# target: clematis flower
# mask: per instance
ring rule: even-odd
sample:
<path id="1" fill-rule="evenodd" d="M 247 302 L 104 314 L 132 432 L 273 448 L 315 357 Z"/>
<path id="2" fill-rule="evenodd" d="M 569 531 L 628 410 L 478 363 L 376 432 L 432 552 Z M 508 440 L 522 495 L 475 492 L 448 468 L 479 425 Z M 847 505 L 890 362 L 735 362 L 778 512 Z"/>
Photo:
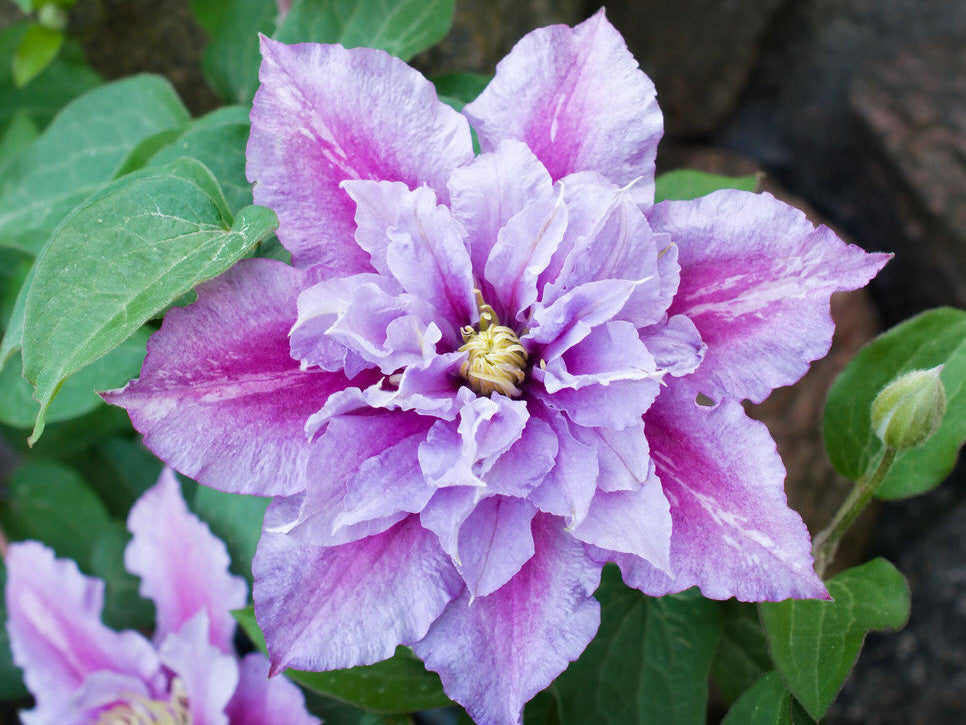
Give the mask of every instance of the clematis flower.
<path id="1" fill-rule="evenodd" d="M 280 241 L 293 253 L 294 266 L 252 259 L 200 288 L 196 304 L 169 312 L 150 346 L 141 377 L 105 398 L 126 408 L 148 446 L 177 469 L 216 489 L 273 497 L 253 565 L 255 610 L 274 668 L 325 670 L 377 662 L 407 644 L 441 677 L 445 690 L 480 723 L 518 723 L 523 705 L 578 657 L 598 629 L 600 608 L 593 596 L 604 562 L 617 562 L 627 583 L 655 597 L 698 585 L 705 596 L 749 601 L 828 596 L 812 565 L 807 529 L 785 502 L 783 466 L 765 426 L 746 417 L 740 403 L 796 381 L 831 345 L 830 294 L 865 285 L 889 257 L 862 252 L 767 194 L 721 191 L 695 201 L 654 203 L 654 161 L 663 123 L 653 87 L 602 12 L 576 27 L 552 26 L 529 33 L 498 66 L 493 82 L 461 115 L 439 101 L 432 85 L 404 63 L 378 50 L 262 40 L 261 87 L 254 101 L 247 167 L 257 201 L 278 213 Z M 474 157 L 469 124 L 473 124 L 483 152 Z"/>
<path id="2" fill-rule="evenodd" d="M 166 468 L 157 484 L 142 495 L 129 514 L 128 525 L 133 537 L 125 552 L 126 569 L 141 577 L 140 593 L 156 603 L 157 625 L 152 642 L 136 631 L 114 632 L 101 622 L 104 582 L 81 574 L 73 560 L 56 558 L 51 550 L 35 540 L 11 544 L 6 554 L 8 629 L 14 660 L 24 673 L 26 685 L 36 699 L 36 708 L 19 713 L 24 725 L 128 725 L 158 723 L 173 725 L 317 725 L 320 721 L 305 712 L 302 692 L 285 678 L 268 679 L 269 661 L 259 652 L 238 659 L 232 647 L 235 624 L 230 611 L 245 605 L 248 590 L 245 581 L 228 573 L 228 552 L 202 521 L 188 511 L 173 473 Z"/>

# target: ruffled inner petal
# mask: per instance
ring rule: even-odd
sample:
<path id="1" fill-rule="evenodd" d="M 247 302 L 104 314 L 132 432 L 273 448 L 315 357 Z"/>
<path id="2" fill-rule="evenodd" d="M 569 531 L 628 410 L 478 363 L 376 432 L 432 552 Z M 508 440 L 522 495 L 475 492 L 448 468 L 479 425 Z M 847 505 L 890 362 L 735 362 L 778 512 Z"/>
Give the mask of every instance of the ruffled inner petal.
<path id="1" fill-rule="evenodd" d="M 554 193 L 549 173 L 525 144 L 518 141 L 503 141 L 493 152 L 482 154 L 454 171 L 448 181 L 453 215 L 467 230 L 467 240 L 474 269 L 482 271 L 500 232 L 512 218 L 530 204 L 544 204 L 552 202 Z"/>
<path id="2" fill-rule="evenodd" d="M 477 317 L 472 266 L 465 239 L 466 232 L 447 207 L 437 204 L 437 196 L 429 187 L 419 187 L 410 192 L 397 183 L 365 181 L 344 182 L 344 188 L 357 204 L 356 219 L 359 229 L 356 239 L 371 255 L 373 263 L 380 272 L 397 280 L 403 290 L 425 301 L 433 309 L 433 319 L 442 331 L 445 339 L 452 345 L 458 344 L 458 331 L 462 326 L 475 323 Z"/>
<path id="3" fill-rule="evenodd" d="M 292 356 L 302 362 L 303 366 L 318 366 L 326 370 L 342 370 L 350 379 L 367 367 L 377 366 L 387 376 L 407 366 L 421 363 L 433 357 L 442 334 L 434 321 L 434 309 L 420 298 L 402 292 L 392 281 L 377 275 L 365 274 L 322 281 L 299 294 L 298 317 L 291 331 Z"/>
<path id="4" fill-rule="evenodd" d="M 308 545 L 339 545 L 382 532 L 406 516 L 410 509 L 419 510 L 433 491 L 421 474 L 415 453 L 430 427 L 432 419 L 406 412 L 371 411 L 366 413 L 341 415 L 332 419 L 316 442 L 307 468 L 309 485 L 304 495 L 297 501 L 273 503 L 266 514 L 266 528 Z"/>

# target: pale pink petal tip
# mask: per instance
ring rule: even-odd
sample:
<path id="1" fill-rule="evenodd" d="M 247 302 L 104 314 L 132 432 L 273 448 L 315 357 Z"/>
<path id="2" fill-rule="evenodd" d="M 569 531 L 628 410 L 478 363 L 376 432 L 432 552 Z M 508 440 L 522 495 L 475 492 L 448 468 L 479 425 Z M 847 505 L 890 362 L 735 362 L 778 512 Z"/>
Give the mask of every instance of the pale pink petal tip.
<path id="1" fill-rule="evenodd" d="M 171 469 L 165 467 L 157 484 L 142 495 L 132 508 L 127 522 L 133 537 L 125 552 L 125 567 L 141 578 L 140 593 L 154 602 L 157 610 L 156 643 L 164 642 L 168 635 L 177 632 L 201 611 L 206 613 L 206 623 L 210 628 L 206 640 L 223 652 L 230 652 L 236 624 L 230 612 L 245 605 L 247 598 L 247 586 L 244 580 L 228 573 L 229 556 L 224 543 L 213 535 L 207 525 L 189 511 L 181 493 L 180 485 Z"/>

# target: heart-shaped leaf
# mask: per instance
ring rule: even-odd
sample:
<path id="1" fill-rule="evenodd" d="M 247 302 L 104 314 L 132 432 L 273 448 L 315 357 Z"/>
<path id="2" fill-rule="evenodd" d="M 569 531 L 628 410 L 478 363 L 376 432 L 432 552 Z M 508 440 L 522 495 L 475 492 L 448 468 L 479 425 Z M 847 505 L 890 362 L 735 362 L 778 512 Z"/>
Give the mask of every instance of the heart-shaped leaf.
<path id="1" fill-rule="evenodd" d="M 720 725 L 807 725 L 815 722 L 801 708 L 794 699 L 777 672 L 769 671 L 758 679 L 730 708 Z"/>
<path id="2" fill-rule="evenodd" d="M 910 602 L 908 585 L 900 572 L 886 560 L 879 558 L 838 574 L 826 584 L 834 601 L 810 600 L 790 600 L 774 603 L 767 602 L 759 605 L 772 659 L 790 690 L 815 720 L 822 718 L 839 691 L 857 659 L 867 632 L 873 630 L 900 629 L 908 619 Z"/>
<path id="3" fill-rule="evenodd" d="M 0 243 L 15 245 L 34 254 L 38 252 L 53 230 L 73 208 L 100 187 L 111 180 L 131 149 L 145 138 L 169 128 L 183 126 L 189 119 L 188 113 L 168 82 L 157 76 L 142 75 L 128 78 L 94 89 L 67 106 L 36 141 L 8 166 L 0 179 Z"/>
<path id="4" fill-rule="evenodd" d="M 649 597 L 624 585 L 616 568 L 607 566 L 596 596 L 602 604 L 602 622 L 597 635 L 581 656 L 552 685 L 558 699 L 560 722 L 569 725 L 596 723 L 608 725 L 627 725 L 653 723 L 697 724 L 705 722 L 708 691 L 708 672 L 720 631 L 720 614 L 716 604 L 692 592 L 658 598 Z"/>
<path id="5" fill-rule="evenodd" d="M 76 209 L 54 234 L 37 261 L 24 308 L 23 375 L 33 384 L 40 409 L 32 441 L 41 434 L 47 409 L 64 380 L 122 343 L 152 317 L 200 283 L 223 272 L 246 254 L 278 224 L 273 212 L 257 205 L 243 209 L 234 222 L 212 173 L 196 161 L 183 159 L 166 168 L 145 170 L 118 180 Z"/>

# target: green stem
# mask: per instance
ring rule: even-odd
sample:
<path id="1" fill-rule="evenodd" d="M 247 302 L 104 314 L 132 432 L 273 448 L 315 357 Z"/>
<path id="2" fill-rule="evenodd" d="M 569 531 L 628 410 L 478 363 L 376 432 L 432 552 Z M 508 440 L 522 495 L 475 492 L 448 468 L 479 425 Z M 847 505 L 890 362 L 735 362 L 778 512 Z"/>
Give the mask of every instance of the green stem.
<path id="1" fill-rule="evenodd" d="M 895 459 L 897 451 L 889 447 L 884 447 L 876 460 L 859 480 L 849 495 L 838 510 L 829 525 L 814 538 L 812 550 L 817 574 L 821 577 L 834 558 L 838 546 L 842 537 L 870 501 L 887 474 Z"/>

